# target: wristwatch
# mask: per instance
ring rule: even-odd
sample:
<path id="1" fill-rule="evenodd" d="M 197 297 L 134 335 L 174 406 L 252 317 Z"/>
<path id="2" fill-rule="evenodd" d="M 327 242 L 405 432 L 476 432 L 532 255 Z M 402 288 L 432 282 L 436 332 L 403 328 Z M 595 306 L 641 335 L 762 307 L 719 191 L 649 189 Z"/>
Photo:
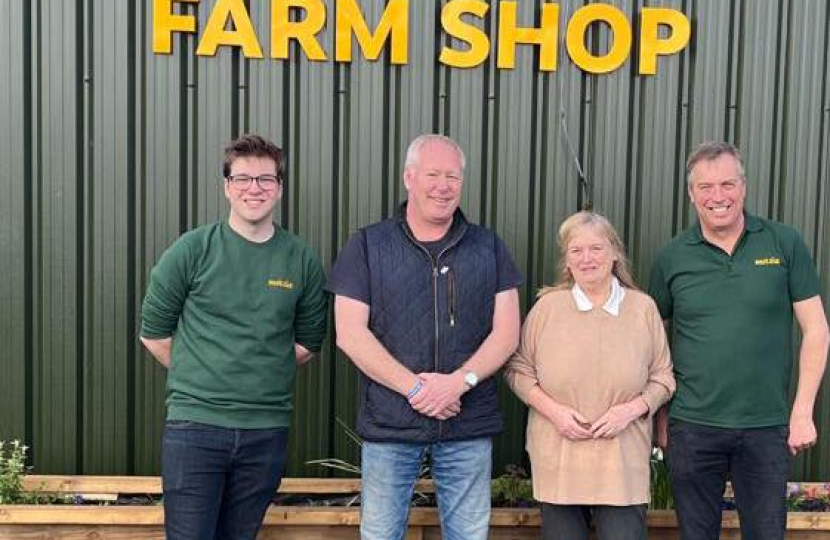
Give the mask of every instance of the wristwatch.
<path id="1" fill-rule="evenodd" d="M 471 389 L 477 385 L 479 381 L 478 376 L 472 371 L 465 371 L 464 380 L 465 384 Z"/>

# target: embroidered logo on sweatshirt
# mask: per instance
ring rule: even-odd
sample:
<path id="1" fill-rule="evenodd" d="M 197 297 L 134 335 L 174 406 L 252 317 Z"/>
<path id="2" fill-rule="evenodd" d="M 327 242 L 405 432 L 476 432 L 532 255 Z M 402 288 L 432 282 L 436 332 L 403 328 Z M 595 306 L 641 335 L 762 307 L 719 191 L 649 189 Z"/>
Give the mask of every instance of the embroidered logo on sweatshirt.
<path id="1" fill-rule="evenodd" d="M 294 283 L 288 280 L 282 279 L 269 279 L 267 283 L 269 288 L 277 288 L 290 290 L 294 288 Z"/>
<path id="2" fill-rule="evenodd" d="M 777 266 L 781 265 L 781 259 L 774 257 L 768 257 L 770 258 L 755 259 L 755 266 Z"/>

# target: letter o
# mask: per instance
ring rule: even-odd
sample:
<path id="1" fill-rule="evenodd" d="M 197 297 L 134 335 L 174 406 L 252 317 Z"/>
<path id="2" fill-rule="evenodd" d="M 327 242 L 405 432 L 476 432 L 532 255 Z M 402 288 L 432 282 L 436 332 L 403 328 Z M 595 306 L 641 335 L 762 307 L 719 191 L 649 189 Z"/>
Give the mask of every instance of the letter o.
<path id="1" fill-rule="evenodd" d="M 632 43 L 632 29 L 623 12 L 613 6 L 605 4 L 589 4 L 576 11 L 568 23 L 566 41 L 568 53 L 574 63 L 585 71 L 593 73 L 608 73 L 620 67 L 629 55 Z M 596 21 L 606 22 L 611 28 L 613 39 L 610 49 L 604 56 L 594 56 L 585 46 L 585 34 L 589 26 Z"/>

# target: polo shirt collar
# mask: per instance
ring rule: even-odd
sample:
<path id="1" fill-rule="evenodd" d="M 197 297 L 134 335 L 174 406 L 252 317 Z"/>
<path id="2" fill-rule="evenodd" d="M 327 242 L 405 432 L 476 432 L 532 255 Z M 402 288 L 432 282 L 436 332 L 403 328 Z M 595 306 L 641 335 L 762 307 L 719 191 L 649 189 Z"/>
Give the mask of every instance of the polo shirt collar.
<path id="1" fill-rule="evenodd" d="M 762 230 L 763 226 L 760 220 L 754 215 L 744 211 L 744 230 L 750 233 L 758 232 Z M 693 227 L 689 230 L 689 234 L 685 242 L 690 245 L 699 244 L 704 242 L 700 221 L 698 219 Z"/>
<path id="2" fill-rule="evenodd" d="M 620 284 L 616 277 L 612 275 L 611 292 L 602 309 L 613 316 L 619 316 L 620 306 L 625 295 L 625 290 Z M 571 290 L 574 299 L 578 310 L 584 312 L 592 310 L 594 306 L 584 291 L 575 283 Z"/>

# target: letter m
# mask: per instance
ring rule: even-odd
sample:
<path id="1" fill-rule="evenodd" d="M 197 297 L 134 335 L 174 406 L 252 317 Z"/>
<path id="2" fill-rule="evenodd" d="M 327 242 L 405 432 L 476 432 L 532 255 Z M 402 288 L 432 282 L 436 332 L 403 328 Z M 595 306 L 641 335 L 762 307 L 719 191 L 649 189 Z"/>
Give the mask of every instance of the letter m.
<path id="1" fill-rule="evenodd" d="M 405 64 L 407 60 L 408 38 L 408 0 L 389 0 L 379 22 L 374 35 L 370 32 L 362 13 L 357 0 L 338 0 L 336 6 L 336 32 L 335 59 L 340 62 L 348 62 L 352 60 L 352 35 L 354 35 L 365 57 L 370 60 L 377 60 L 391 33 L 391 52 L 390 59 L 392 64 Z"/>

